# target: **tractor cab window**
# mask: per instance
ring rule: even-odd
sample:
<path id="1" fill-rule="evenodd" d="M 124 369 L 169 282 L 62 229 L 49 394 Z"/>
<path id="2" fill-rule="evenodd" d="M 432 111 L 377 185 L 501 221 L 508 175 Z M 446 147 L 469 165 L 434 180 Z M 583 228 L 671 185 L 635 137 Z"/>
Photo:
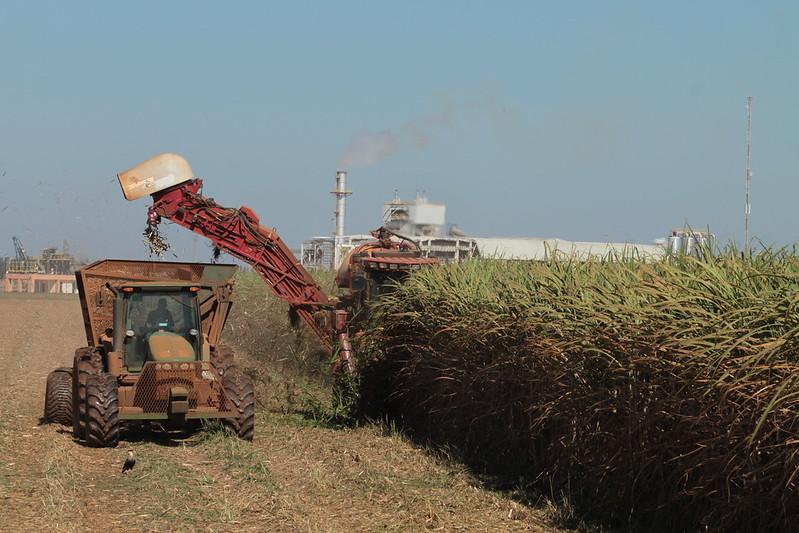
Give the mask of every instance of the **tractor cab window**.
<path id="1" fill-rule="evenodd" d="M 152 344 L 149 339 L 154 335 L 158 337 L 179 337 L 187 341 L 194 353 L 199 353 L 199 333 L 200 327 L 194 294 L 187 291 L 136 291 L 128 296 L 126 319 L 126 328 L 130 335 L 126 344 L 126 365 L 133 370 L 139 368 L 148 360 L 155 360 L 157 354 L 150 353 Z"/>
<path id="2" fill-rule="evenodd" d="M 163 296 L 158 298 L 156 307 L 149 312 L 145 321 L 145 326 L 147 330 L 154 331 L 160 329 L 169 331 L 174 329 L 175 325 L 175 321 L 170 310 L 167 306 L 167 298 Z"/>

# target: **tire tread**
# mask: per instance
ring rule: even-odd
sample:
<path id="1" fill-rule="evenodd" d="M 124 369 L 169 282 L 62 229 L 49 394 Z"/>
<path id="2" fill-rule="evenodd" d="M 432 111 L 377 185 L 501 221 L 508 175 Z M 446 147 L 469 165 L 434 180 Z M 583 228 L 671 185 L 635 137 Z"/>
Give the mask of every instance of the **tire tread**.
<path id="1" fill-rule="evenodd" d="M 100 372 L 91 375 L 88 380 L 86 388 L 86 421 L 86 444 L 93 447 L 113 447 L 117 445 L 119 437 L 119 429 L 120 423 L 119 418 L 118 391 L 116 379 L 111 375 L 104 372 Z"/>
<path id="2" fill-rule="evenodd" d="M 46 387 L 44 417 L 47 422 L 68 425 L 72 424 L 72 369 L 67 367 L 61 367 L 54 370 L 48 375 Z"/>
<path id="3" fill-rule="evenodd" d="M 228 402 L 228 407 L 237 413 L 235 417 L 225 419 L 225 423 L 243 440 L 252 441 L 254 436 L 255 395 L 253 383 L 251 378 L 234 365 L 229 365 L 222 376 L 222 382 Z"/>

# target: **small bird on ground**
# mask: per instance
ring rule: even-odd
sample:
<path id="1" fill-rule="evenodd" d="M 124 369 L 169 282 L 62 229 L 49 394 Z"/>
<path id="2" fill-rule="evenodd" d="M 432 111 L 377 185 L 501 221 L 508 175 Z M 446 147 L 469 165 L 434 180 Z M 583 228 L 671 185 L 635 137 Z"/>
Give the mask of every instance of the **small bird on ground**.
<path id="1" fill-rule="evenodd" d="M 136 463 L 136 459 L 132 450 L 129 450 L 127 457 L 123 465 L 122 470 L 122 474 L 126 473 L 131 470 L 132 470 Z"/>

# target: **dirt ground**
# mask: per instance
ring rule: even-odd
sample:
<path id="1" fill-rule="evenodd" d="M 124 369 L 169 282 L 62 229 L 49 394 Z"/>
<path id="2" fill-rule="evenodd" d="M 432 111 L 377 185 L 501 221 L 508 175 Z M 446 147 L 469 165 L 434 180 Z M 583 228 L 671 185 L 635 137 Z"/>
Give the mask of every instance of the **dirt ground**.
<path id="1" fill-rule="evenodd" d="M 187 438 L 171 439 L 155 434 L 128 435 L 116 449 L 90 449 L 73 441 L 69 427 L 40 424 L 46 376 L 56 366 L 69 366 L 75 348 L 86 344 L 78 298 L 34 298 L 0 294 L 0 527 L 5 531 L 310 531 L 557 531 L 547 522 L 547 510 L 526 507 L 501 494 L 485 490 L 457 465 L 438 459 L 412 445 L 395 432 L 376 426 L 342 431 L 316 426 L 299 415 L 258 411 L 254 444 L 241 442 L 218 431 L 205 431 Z M 131 474 L 121 475 L 121 466 L 128 449 L 134 449 L 138 463 Z"/>

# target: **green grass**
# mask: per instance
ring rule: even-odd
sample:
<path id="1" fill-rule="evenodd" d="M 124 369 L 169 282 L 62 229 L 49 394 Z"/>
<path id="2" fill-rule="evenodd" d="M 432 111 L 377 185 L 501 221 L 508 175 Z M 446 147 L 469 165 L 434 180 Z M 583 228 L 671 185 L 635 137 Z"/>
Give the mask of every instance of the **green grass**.
<path id="1" fill-rule="evenodd" d="M 244 442 L 220 428 L 214 427 L 200 432 L 187 442 L 185 452 L 179 448 L 160 449 L 156 444 L 138 447 L 136 467 L 128 475 L 110 476 L 97 483 L 97 492 L 104 495 L 105 491 L 125 497 L 120 506 L 138 520 L 147 516 L 154 530 L 170 531 L 176 528 L 201 529 L 212 523 L 217 527 L 222 524 L 234 525 L 247 516 L 251 509 L 269 499 L 276 486 L 267 467 L 252 450 L 252 445 Z"/>
<path id="2" fill-rule="evenodd" d="M 241 481 L 258 485 L 262 490 L 273 491 L 277 489 L 278 485 L 266 463 L 255 451 L 252 444 L 237 438 L 235 434 L 222 424 L 217 422 L 209 422 L 194 439 L 193 444 L 202 447 L 206 455 L 214 460 L 221 461 L 224 466 L 225 470 Z"/>

